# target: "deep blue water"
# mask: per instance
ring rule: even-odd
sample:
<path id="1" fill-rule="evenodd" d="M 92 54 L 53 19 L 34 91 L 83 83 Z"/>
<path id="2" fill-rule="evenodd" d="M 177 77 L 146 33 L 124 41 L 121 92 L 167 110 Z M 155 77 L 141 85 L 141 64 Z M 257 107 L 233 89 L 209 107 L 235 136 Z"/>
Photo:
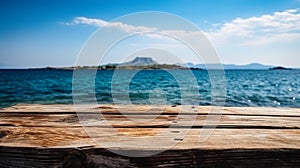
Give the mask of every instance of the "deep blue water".
<path id="1" fill-rule="evenodd" d="M 261 106 L 284 107 L 300 107 L 300 70 L 225 70 L 226 80 L 222 80 L 220 71 L 214 71 L 209 75 L 207 71 L 201 70 L 196 70 L 187 72 L 187 70 L 170 70 L 169 72 L 162 70 L 142 70 L 133 75 L 131 74 L 136 71 L 128 70 L 118 70 L 117 72 L 112 70 L 106 70 L 98 71 L 96 76 L 93 80 L 92 84 L 87 80 L 93 72 L 92 70 L 82 70 L 77 72 L 76 79 L 77 83 L 74 86 L 74 92 L 72 92 L 72 87 L 73 71 L 61 70 L 0 70 L 0 107 L 8 106 L 19 103 L 38 103 L 45 104 L 62 103 L 66 104 L 73 103 L 73 95 L 81 102 L 87 103 L 91 101 L 96 97 L 98 103 L 128 103 L 128 101 L 137 104 L 187 104 L 210 105 L 219 105 L 218 102 L 225 101 L 225 106 Z M 226 99 L 212 91 L 212 87 L 221 92 L 223 91 L 226 95 Z M 226 91 L 221 87 L 222 83 L 226 87 Z M 212 101 L 214 94 L 217 101 Z M 210 82 L 210 78 L 214 80 L 214 83 Z M 91 86 L 95 84 L 94 88 Z"/>

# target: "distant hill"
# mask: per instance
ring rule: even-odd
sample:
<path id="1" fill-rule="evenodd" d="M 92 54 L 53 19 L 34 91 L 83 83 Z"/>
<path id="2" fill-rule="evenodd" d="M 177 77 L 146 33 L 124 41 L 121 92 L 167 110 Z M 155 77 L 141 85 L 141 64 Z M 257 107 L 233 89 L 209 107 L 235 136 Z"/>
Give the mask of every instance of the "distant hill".
<path id="1" fill-rule="evenodd" d="M 242 65 L 226 64 L 224 66 L 225 69 L 268 69 L 274 66 L 265 65 L 257 63 L 251 63 L 253 64 Z"/>
<path id="2" fill-rule="evenodd" d="M 244 70 L 249 69 L 249 70 L 258 69 L 265 70 L 274 67 L 274 66 L 265 65 L 257 63 L 255 63 L 244 65 L 226 64 L 199 64 L 187 63 L 185 64 L 181 64 L 181 66 L 183 66 L 191 68 L 211 69 L 221 69 L 223 67 L 225 69 L 235 69 L 239 70 L 246 69 Z"/>
<path id="3" fill-rule="evenodd" d="M 144 66 L 155 65 L 159 64 L 159 63 L 155 61 L 150 57 L 137 57 L 131 61 L 124 63 L 119 64 L 118 66 Z"/>
<path id="4" fill-rule="evenodd" d="M 107 67 L 107 64 L 104 68 L 103 66 L 99 69 L 188 69 L 184 67 L 172 64 L 160 64 L 152 59 L 151 57 L 137 57 L 131 61 L 119 64 L 117 64 L 112 67 Z"/>

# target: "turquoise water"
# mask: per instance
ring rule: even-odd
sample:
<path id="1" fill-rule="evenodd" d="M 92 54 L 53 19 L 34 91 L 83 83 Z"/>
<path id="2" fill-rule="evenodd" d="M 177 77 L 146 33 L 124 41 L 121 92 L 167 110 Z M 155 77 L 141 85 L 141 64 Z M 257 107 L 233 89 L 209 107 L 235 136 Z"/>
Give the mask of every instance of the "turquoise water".
<path id="1" fill-rule="evenodd" d="M 128 103 L 128 98 L 131 103 L 138 104 L 186 104 L 209 105 L 218 105 L 211 101 L 212 96 L 211 83 L 207 71 L 201 70 L 188 71 L 193 75 L 186 74 L 186 70 L 170 70 L 169 72 L 162 70 L 145 70 L 137 72 L 134 76 L 129 76 L 134 71 L 128 70 L 118 70 L 118 73 L 112 70 L 106 70 L 98 71 L 94 81 L 95 87 L 94 89 L 90 83 L 85 81 L 85 77 L 94 72 L 90 70 L 81 70 L 79 74 L 80 81 L 78 86 L 75 87 L 74 95 L 85 103 L 92 102 L 96 95 L 97 103 Z M 222 82 L 226 85 L 226 99 L 223 97 L 219 97 L 221 101 L 224 100 L 226 106 L 261 106 L 284 107 L 300 107 L 300 70 L 225 70 L 226 77 L 226 81 L 221 81 L 216 75 L 216 82 L 222 84 Z M 72 83 L 73 71 L 61 70 L 0 70 L 0 107 L 8 106 L 19 103 L 33 103 L 50 104 L 57 103 L 68 104 L 73 103 L 72 90 Z M 211 74 L 220 74 L 217 70 L 215 72 Z"/>

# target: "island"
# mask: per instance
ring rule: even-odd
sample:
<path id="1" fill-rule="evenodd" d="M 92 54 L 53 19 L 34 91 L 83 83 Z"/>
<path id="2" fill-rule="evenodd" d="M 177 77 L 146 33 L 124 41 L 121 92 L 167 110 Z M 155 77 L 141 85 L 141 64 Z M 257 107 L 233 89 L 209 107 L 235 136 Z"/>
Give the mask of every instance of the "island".
<path id="1" fill-rule="evenodd" d="M 161 64 L 154 60 L 150 57 L 137 57 L 131 61 L 123 63 L 111 63 L 103 65 L 95 66 L 81 66 L 61 67 L 55 67 L 35 68 L 29 68 L 32 70 L 90 70 L 114 70 L 118 69 L 127 70 L 134 70 L 138 69 L 149 70 L 170 69 L 190 70 L 202 70 L 202 68 L 194 67 L 190 67 L 182 65 L 176 64 Z"/>
<path id="2" fill-rule="evenodd" d="M 280 66 L 275 67 L 269 68 L 269 70 L 292 70 L 292 68 L 288 68 Z"/>

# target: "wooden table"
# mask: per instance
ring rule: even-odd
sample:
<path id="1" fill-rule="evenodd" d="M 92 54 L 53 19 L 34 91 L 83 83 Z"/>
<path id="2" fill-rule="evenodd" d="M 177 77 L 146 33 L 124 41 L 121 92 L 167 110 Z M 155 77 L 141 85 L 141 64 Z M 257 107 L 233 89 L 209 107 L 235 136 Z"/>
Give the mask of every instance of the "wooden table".
<path id="1" fill-rule="evenodd" d="M 0 109 L 0 167 L 231 167 L 246 166 L 251 167 L 264 166 L 287 167 L 300 167 L 300 108 L 231 107 L 191 106 L 166 106 L 128 105 L 78 105 L 76 111 L 73 105 L 54 104 L 50 105 L 30 104 L 20 104 Z M 145 156 L 143 157 L 131 157 L 133 156 Z"/>

